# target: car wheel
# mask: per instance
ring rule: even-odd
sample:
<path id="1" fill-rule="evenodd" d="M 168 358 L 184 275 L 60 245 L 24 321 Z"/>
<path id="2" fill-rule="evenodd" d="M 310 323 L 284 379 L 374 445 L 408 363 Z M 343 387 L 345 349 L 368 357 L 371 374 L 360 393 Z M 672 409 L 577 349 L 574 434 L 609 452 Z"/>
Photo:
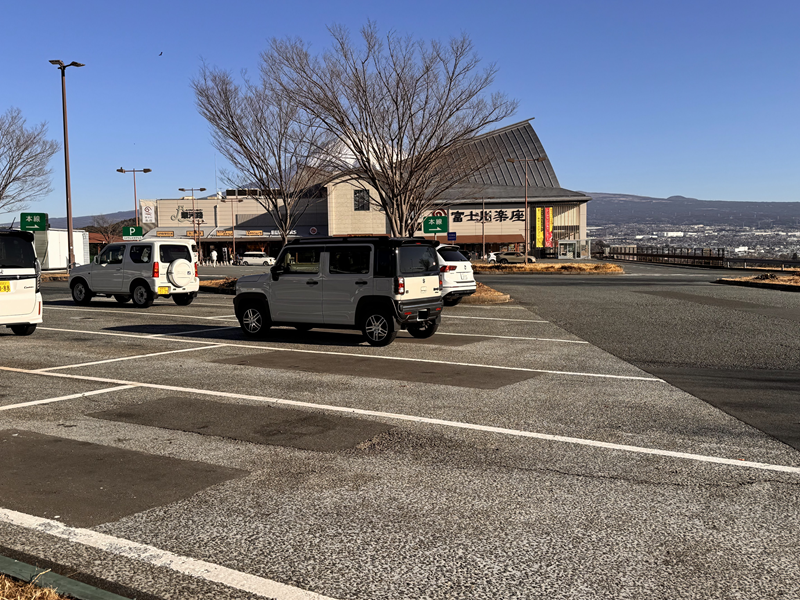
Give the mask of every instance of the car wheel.
<path id="1" fill-rule="evenodd" d="M 125 295 L 118 294 L 114 295 L 114 297 L 117 302 L 121 304 L 125 304 L 131 300 L 131 296 L 129 295 Z"/>
<path id="2" fill-rule="evenodd" d="M 534 259 L 529 257 L 527 260 L 528 263 L 530 264 L 535 262 Z"/>
<path id="3" fill-rule="evenodd" d="M 91 301 L 93 294 L 84 281 L 78 280 L 72 285 L 72 297 L 75 303 L 79 305 L 88 305 Z"/>
<path id="4" fill-rule="evenodd" d="M 299 324 L 294 326 L 296 330 L 300 332 L 304 332 L 304 333 L 309 331 L 313 328 L 312 327 L 311 325 L 303 324 Z"/>
<path id="5" fill-rule="evenodd" d="M 271 324 L 268 312 L 264 305 L 255 303 L 245 306 L 240 321 L 240 325 L 246 336 L 253 337 L 263 336 L 268 330 Z"/>
<path id="6" fill-rule="evenodd" d="M 439 324 L 436 320 L 429 320 L 419 323 L 409 324 L 407 329 L 412 336 L 416 338 L 423 339 L 431 337 L 437 331 Z"/>
<path id="7" fill-rule="evenodd" d="M 13 325 L 9 327 L 15 335 L 20 336 L 27 336 L 32 334 L 36 330 L 37 324 L 27 324 L 25 325 Z"/>
<path id="8" fill-rule="evenodd" d="M 461 301 L 463 297 L 456 297 L 458 298 L 446 299 L 443 301 L 444 305 L 450 307 L 458 305 Z"/>
<path id="9" fill-rule="evenodd" d="M 266 261 L 265 261 L 261 264 L 264 266 L 269 266 L 269 263 Z"/>
<path id="10" fill-rule="evenodd" d="M 247 261 L 243 261 L 242 265 L 243 264 L 245 266 L 249 266 L 249 263 Z"/>
<path id="11" fill-rule="evenodd" d="M 186 306 L 192 303 L 196 296 L 196 293 L 185 293 L 183 294 L 173 294 L 172 297 L 176 305 L 182 306 Z"/>
<path id="12" fill-rule="evenodd" d="M 387 313 L 376 309 L 365 311 L 362 321 L 362 332 L 369 344 L 375 346 L 385 346 L 391 343 L 396 338 L 397 334 L 393 317 Z"/>
<path id="13" fill-rule="evenodd" d="M 153 304 L 154 300 L 153 294 L 148 285 L 144 283 L 137 283 L 132 290 L 132 298 L 134 305 L 138 308 L 148 308 Z"/>

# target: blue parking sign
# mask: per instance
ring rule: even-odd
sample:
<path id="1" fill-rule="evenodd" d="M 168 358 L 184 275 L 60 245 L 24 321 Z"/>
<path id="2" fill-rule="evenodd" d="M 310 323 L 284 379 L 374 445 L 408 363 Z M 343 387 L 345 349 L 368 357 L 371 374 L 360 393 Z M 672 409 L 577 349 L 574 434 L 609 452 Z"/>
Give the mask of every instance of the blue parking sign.
<path id="1" fill-rule="evenodd" d="M 447 235 L 447 240 L 450 242 L 455 242 L 456 240 L 456 232 L 448 232 Z"/>

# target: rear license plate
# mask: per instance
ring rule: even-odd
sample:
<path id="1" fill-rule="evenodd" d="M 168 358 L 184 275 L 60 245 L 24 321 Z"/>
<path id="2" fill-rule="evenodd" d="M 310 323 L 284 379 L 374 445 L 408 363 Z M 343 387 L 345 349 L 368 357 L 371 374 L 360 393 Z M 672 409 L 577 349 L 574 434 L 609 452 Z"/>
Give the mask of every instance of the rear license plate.
<path id="1" fill-rule="evenodd" d="M 469 279 L 469 275 L 466 273 L 461 273 L 460 276 L 461 280 L 467 280 Z"/>
<path id="2" fill-rule="evenodd" d="M 9 281 L 0 281 L 0 292 L 10 292 L 11 290 Z"/>
<path id="3" fill-rule="evenodd" d="M 167 286 L 159 286 L 158 289 L 158 294 L 161 295 L 165 295 L 169 294 L 169 287 Z"/>

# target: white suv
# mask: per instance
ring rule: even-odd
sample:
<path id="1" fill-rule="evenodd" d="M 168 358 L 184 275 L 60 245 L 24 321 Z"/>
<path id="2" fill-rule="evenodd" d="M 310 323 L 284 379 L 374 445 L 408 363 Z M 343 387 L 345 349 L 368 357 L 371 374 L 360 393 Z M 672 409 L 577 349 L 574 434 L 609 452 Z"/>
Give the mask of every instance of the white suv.
<path id="1" fill-rule="evenodd" d="M 263 335 L 273 325 L 289 325 L 305 332 L 314 327 L 360 329 L 369 343 L 375 346 L 386 346 L 394 340 L 399 329 L 406 329 L 416 338 L 428 338 L 436 332 L 441 318 L 441 277 L 434 241 L 413 238 L 355 237 L 351 238 L 318 238 L 293 240 L 286 245 L 269 273 L 242 277 L 237 282 L 234 303 L 236 315 L 245 334 L 249 336 Z"/>
<path id="2" fill-rule="evenodd" d="M 442 294 L 444 306 L 456 306 L 464 297 L 476 293 L 476 283 L 471 262 L 465 255 L 460 252 L 458 246 L 441 244 L 437 249 L 443 280 Z"/>
<path id="3" fill-rule="evenodd" d="M 171 297 L 177 305 L 188 305 L 193 301 L 199 289 L 198 262 L 196 245 L 190 240 L 153 240 L 110 244 L 104 248 L 91 264 L 74 268 L 70 273 L 69 282 L 73 299 L 78 304 L 87 305 L 95 295 L 113 296 L 119 303 L 126 303 L 132 299 L 135 306 L 147 309 L 158 296 Z"/>
<path id="4" fill-rule="evenodd" d="M 13 230 L 0 230 L 0 325 L 6 325 L 16 335 L 30 335 L 35 331 L 37 324 L 42 322 L 42 297 L 40 291 L 40 266 L 35 254 L 33 243 L 34 237 L 32 233 Z"/>
<path id="5" fill-rule="evenodd" d="M 253 265 L 257 265 L 270 266 L 275 264 L 275 259 L 269 256 L 264 252 L 259 252 L 253 251 L 251 252 L 245 252 L 242 258 L 242 264 L 246 266 Z"/>

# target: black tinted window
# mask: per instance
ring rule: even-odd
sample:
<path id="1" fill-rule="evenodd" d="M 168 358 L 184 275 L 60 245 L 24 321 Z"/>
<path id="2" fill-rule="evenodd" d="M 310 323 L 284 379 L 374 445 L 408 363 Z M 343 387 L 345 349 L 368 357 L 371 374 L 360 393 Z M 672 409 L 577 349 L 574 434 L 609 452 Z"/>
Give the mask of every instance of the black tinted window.
<path id="1" fill-rule="evenodd" d="M 330 261 L 329 266 L 329 274 L 368 274 L 370 261 L 370 246 L 349 247 L 345 246 L 340 247 L 336 246 L 329 248 Z"/>
<path id="2" fill-rule="evenodd" d="M 459 251 L 451 249 L 439 249 L 439 253 L 445 261 L 451 262 L 464 261 L 468 261 L 468 259 Z"/>
<path id="3" fill-rule="evenodd" d="M 385 246 L 380 246 L 376 248 L 375 270 L 374 275 L 377 277 L 394 277 L 395 273 L 394 260 L 394 251 L 392 248 Z"/>
<path id="4" fill-rule="evenodd" d="M 36 259 L 32 244 L 20 237 L 14 236 L 0 236 L 0 268 L 34 268 Z"/>
<path id="5" fill-rule="evenodd" d="M 287 249 L 281 258 L 277 266 L 283 268 L 283 272 L 289 274 L 293 273 L 308 274 L 319 273 L 319 267 L 321 247 L 303 247 L 301 248 L 293 248 Z"/>
<path id="6" fill-rule="evenodd" d="M 135 263 L 148 263 L 152 262 L 152 247 L 149 245 L 131 245 L 129 254 L 131 261 Z"/>
<path id="7" fill-rule="evenodd" d="M 429 246 L 404 246 L 399 248 L 400 264 L 400 270 L 402 275 L 409 275 L 427 273 L 433 271 L 438 271 L 438 262 L 435 249 Z"/>
<path id="8" fill-rule="evenodd" d="M 162 244 L 159 249 L 160 251 L 160 262 L 165 263 L 170 263 L 179 259 L 184 259 L 192 263 L 192 257 L 189 248 L 184 245 L 164 245 Z"/>

